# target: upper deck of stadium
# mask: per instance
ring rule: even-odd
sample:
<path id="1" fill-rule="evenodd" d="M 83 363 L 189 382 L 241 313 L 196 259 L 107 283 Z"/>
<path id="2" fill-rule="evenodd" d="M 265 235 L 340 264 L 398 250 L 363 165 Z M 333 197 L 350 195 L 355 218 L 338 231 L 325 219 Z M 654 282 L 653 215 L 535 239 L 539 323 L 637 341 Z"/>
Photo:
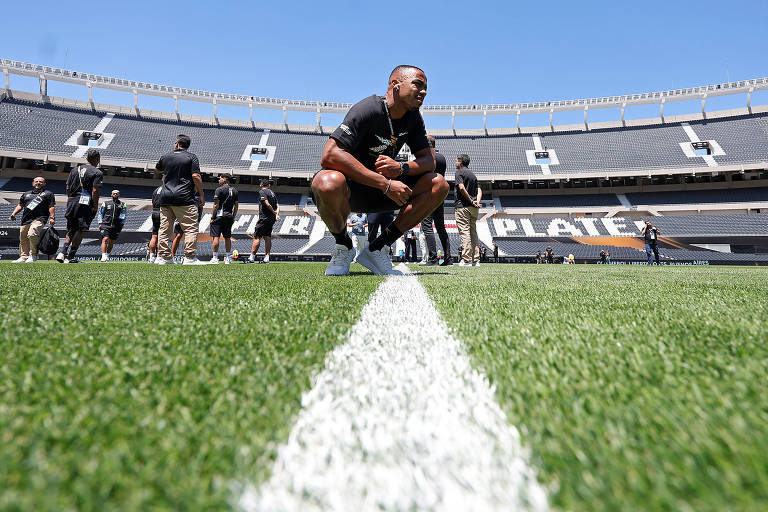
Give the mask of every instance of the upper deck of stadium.
<path id="1" fill-rule="evenodd" d="M 323 113 L 344 113 L 352 104 L 268 98 L 203 91 L 146 83 L 0 59 L 0 70 L 5 74 L 5 89 L 0 89 L 0 156 L 63 162 L 81 162 L 85 147 L 99 147 L 104 165 L 151 169 L 181 130 L 192 137 L 204 171 L 213 173 L 226 170 L 243 175 L 265 175 L 309 178 L 318 170 L 320 155 L 329 133 L 335 128 L 322 125 Z M 461 130 L 430 130 L 437 137 L 437 149 L 450 156 L 464 152 L 472 156 L 472 168 L 483 182 L 518 179 L 556 181 L 611 176 L 691 175 L 768 169 L 768 107 L 751 105 L 753 92 L 768 89 L 768 79 L 760 78 L 684 89 L 611 97 L 500 105 L 427 105 L 421 108 L 425 116 L 451 116 L 451 126 L 456 116 L 482 116 L 484 128 Z M 87 86 L 90 102 L 48 96 L 49 79 Z M 134 108 L 93 102 L 93 87 L 128 91 L 134 95 Z M 707 98 L 744 93 L 747 99 L 743 108 L 712 112 L 705 111 Z M 139 108 L 139 95 L 165 96 L 175 100 L 175 112 L 150 111 Z M 663 114 L 667 102 L 701 100 L 701 112 L 669 117 Z M 210 102 L 212 109 L 210 118 L 178 113 L 178 100 Z M 625 121 L 623 112 L 630 106 L 658 104 L 659 117 Z M 11 74 L 36 77 L 41 85 L 39 94 L 10 89 Z M 234 105 L 250 109 L 250 121 L 219 118 L 217 105 Z M 284 124 L 254 122 L 253 109 L 282 109 Z M 588 112 L 605 108 L 621 108 L 621 118 L 615 121 L 590 123 Z M 516 115 L 517 121 L 515 128 L 486 129 L 488 115 Z M 552 123 L 556 112 L 584 111 L 584 122 L 577 125 L 559 125 Z M 287 122 L 290 111 L 317 112 L 317 125 L 295 125 Z M 549 126 L 520 127 L 520 115 L 549 113 Z"/>

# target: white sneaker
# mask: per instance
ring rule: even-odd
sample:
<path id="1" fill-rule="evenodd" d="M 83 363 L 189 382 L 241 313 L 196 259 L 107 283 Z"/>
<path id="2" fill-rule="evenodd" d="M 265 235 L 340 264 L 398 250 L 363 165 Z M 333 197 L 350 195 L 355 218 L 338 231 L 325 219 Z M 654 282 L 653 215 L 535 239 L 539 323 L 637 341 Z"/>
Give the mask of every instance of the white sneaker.
<path id="1" fill-rule="evenodd" d="M 102 254 L 100 262 L 107 262 L 109 259 L 109 255 L 107 254 Z"/>
<path id="2" fill-rule="evenodd" d="M 30 255 L 25 261 L 25 263 L 34 263 L 38 261 L 38 255 L 34 254 L 36 255 Z"/>
<path id="3" fill-rule="evenodd" d="M 28 258 L 26 257 L 20 257 L 15 260 L 12 261 L 12 263 L 24 263 L 26 262 Z"/>
<path id="4" fill-rule="evenodd" d="M 209 264 L 218 264 L 219 262 L 219 260 L 217 256 L 214 257 L 210 259 Z"/>
<path id="5" fill-rule="evenodd" d="M 157 256 L 158 255 L 152 254 L 149 257 L 148 262 L 149 264 L 153 264 L 156 262 Z"/>
<path id="6" fill-rule="evenodd" d="M 155 258 L 154 264 L 159 265 L 168 265 L 173 264 L 173 260 L 169 259 L 167 260 L 159 256 Z"/>
<path id="7" fill-rule="evenodd" d="M 184 258 L 182 262 L 182 265 L 204 265 L 205 263 L 206 262 L 202 262 L 196 258 L 192 259 L 185 257 Z"/>
<path id="8" fill-rule="evenodd" d="M 61 252 L 59 253 L 58 253 L 55 259 L 57 262 L 62 263 L 63 263 L 65 259 L 65 255 Z"/>
<path id="9" fill-rule="evenodd" d="M 232 263 L 232 260 L 230 256 L 225 256 L 224 260 L 224 264 L 228 264 L 227 265 Z"/>
<path id="10" fill-rule="evenodd" d="M 480 262 L 478 261 L 474 261 L 472 264 L 473 267 L 478 267 L 480 266 Z"/>
<path id="11" fill-rule="evenodd" d="M 356 251 L 353 249 L 349 249 L 345 246 L 340 244 L 336 244 L 334 253 L 325 271 L 325 275 L 348 275 L 350 266 L 356 255 Z"/>
<path id="12" fill-rule="evenodd" d="M 461 260 L 459 263 L 455 264 L 455 266 L 468 267 L 472 266 L 472 263 L 468 262 L 464 260 Z"/>
<path id="13" fill-rule="evenodd" d="M 357 262 L 370 270 L 377 275 L 402 275 L 402 272 L 399 271 L 392 268 L 392 264 L 389 255 L 389 246 L 384 246 L 381 250 L 371 251 L 367 245 L 366 246 L 357 257 Z"/>

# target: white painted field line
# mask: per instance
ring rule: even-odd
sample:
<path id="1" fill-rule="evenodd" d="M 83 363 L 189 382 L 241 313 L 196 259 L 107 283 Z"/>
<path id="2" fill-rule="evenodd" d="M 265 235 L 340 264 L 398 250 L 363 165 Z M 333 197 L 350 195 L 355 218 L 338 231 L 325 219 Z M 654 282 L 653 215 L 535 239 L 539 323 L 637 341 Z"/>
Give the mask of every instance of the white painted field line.
<path id="1" fill-rule="evenodd" d="M 381 284 L 361 313 L 359 321 L 349 330 L 348 341 L 327 356 L 325 369 L 317 376 L 313 388 L 302 397 L 302 409 L 286 444 L 280 447 L 271 478 L 259 489 L 247 485 L 237 505 L 247 511 L 365 511 L 454 510 L 459 511 L 548 510 L 546 493 L 538 483 L 516 428 L 508 424 L 485 377 L 473 369 L 462 345 L 451 334 L 415 276 L 391 276 Z"/>

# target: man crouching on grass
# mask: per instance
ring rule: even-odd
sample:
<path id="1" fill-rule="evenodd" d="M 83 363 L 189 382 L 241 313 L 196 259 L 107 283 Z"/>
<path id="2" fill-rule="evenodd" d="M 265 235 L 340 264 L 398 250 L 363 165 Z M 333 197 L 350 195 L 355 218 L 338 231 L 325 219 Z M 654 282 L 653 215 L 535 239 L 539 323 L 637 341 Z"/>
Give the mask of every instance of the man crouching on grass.
<path id="1" fill-rule="evenodd" d="M 316 174 L 312 183 L 312 191 L 321 217 L 336 240 L 336 248 L 325 275 L 346 275 L 355 256 L 355 250 L 346 229 L 346 220 L 351 212 L 370 213 L 400 210 L 395 220 L 365 248 L 361 249 L 356 261 L 376 274 L 400 274 L 392 268 L 388 247 L 406 231 L 418 224 L 442 202 L 450 189 L 444 177 L 434 173 L 435 165 L 434 156 L 427 137 L 423 119 L 419 111 L 427 92 L 427 78 L 422 70 L 414 66 L 400 65 L 391 72 L 385 97 L 374 95 L 364 99 L 350 108 L 342 123 L 331 135 L 323 152 L 321 164 L 323 169 Z M 413 162 L 401 163 L 394 159 L 406 142 L 416 158 Z"/>

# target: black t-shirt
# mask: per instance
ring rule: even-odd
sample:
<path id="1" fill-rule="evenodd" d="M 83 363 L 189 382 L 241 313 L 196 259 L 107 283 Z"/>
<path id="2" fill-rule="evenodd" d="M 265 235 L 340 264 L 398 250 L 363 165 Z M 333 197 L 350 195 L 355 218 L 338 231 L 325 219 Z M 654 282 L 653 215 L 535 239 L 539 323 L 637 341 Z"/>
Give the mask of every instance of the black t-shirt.
<path id="1" fill-rule="evenodd" d="M 429 146 L 423 119 L 419 111 L 409 111 L 399 119 L 392 119 L 392 130 L 390 130 L 389 117 L 384 105 L 384 97 L 373 95 L 353 105 L 347 113 L 342 123 L 330 136 L 335 139 L 369 170 L 375 170 L 375 162 L 379 155 L 385 155 L 393 159 L 406 142 L 413 154 Z M 394 134 L 396 140 L 393 147 L 391 138 Z"/>
<path id="2" fill-rule="evenodd" d="M 103 173 L 97 168 L 89 164 L 79 166 L 71 171 L 66 184 L 69 198 L 68 202 L 79 201 L 84 191 L 90 198 L 89 206 L 94 207 L 95 205 L 92 195 L 93 188 L 101 188 L 103 179 Z"/>
<path id="3" fill-rule="evenodd" d="M 55 206 L 55 198 L 53 193 L 44 189 L 37 193 L 34 189 L 22 194 L 18 205 L 22 205 L 22 213 L 21 224 L 26 225 L 38 220 L 45 222 L 48 220 L 50 207 Z"/>
<path id="4" fill-rule="evenodd" d="M 478 189 L 478 183 L 475 174 L 467 168 L 456 169 L 455 178 L 455 199 L 457 207 L 473 207 L 473 204 L 466 199 L 459 189 L 459 185 L 463 184 L 470 197 L 473 199 L 477 197 Z"/>
<path id="5" fill-rule="evenodd" d="M 195 189 L 192 175 L 200 172 L 199 162 L 196 155 L 186 150 L 176 150 L 161 157 L 156 166 L 157 170 L 163 172 L 163 182 L 161 196 L 159 202 L 159 206 L 183 206 L 195 204 Z"/>
<path id="6" fill-rule="evenodd" d="M 646 243 L 653 244 L 657 243 L 657 239 L 658 237 L 655 228 L 646 228 L 645 232 L 644 237 Z"/>
<path id="7" fill-rule="evenodd" d="M 446 171 L 447 165 L 445 157 L 441 153 L 435 152 L 435 172 L 443 176 L 444 176 Z"/>
<path id="8" fill-rule="evenodd" d="M 264 203 L 268 202 L 271 207 L 276 210 L 278 202 L 274 193 L 270 188 L 264 188 L 259 191 L 260 197 L 260 204 L 261 204 L 259 216 L 259 220 L 275 220 L 276 218 L 274 214 L 266 207 Z"/>
<path id="9" fill-rule="evenodd" d="M 228 185 L 224 185 L 216 188 L 214 195 L 214 201 L 219 201 L 218 210 L 222 212 L 221 215 L 226 216 L 233 216 L 235 204 L 238 200 L 238 192 L 236 188 Z M 216 216 L 218 216 L 220 212 L 216 211 Z"/>
<path id="10" fill-rule="evenodd" d="M 162 190 L 162 186 L 158 186 L 153 192 L 152 196 L 152 200 L 153 212 L 160 212 L 160 203 L 159 205 Z"/>

